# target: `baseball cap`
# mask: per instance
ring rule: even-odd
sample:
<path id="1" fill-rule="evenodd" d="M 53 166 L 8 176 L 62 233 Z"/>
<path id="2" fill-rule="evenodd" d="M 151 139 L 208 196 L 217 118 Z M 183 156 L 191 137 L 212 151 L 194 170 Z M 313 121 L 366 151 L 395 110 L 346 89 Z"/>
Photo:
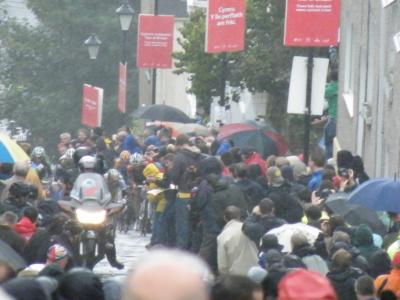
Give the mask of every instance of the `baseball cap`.
<path id="1" fill-rule="evenodd" d="M 68 252 L 65 247 L 62 246 L 58 244 L 54 244 L 56 245 L 51 246 L 48 251 L 47 254 L 47 258 L 49 262 L 53 263 L 58 261 L 68 256 Z"/>

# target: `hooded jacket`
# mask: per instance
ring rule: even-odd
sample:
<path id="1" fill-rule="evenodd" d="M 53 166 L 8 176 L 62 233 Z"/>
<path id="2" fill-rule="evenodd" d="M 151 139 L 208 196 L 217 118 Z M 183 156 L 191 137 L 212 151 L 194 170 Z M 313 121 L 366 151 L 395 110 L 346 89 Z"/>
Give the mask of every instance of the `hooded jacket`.
<path id="1" fill-rule="evenodd" d="M 361 270 L 351 267 L 347 268 L 342 270 L 333 270 L 329 272 L 326 276 L 331 282 L 338 296 L 339 300 L 353 300 L 357 299 L 354 288 L 355 281 L 364 274 Z"/>
<path id="2" fill-rule="evenodd" d="M 370 271 L 370 275 L 374 278 L 376 278 L 381 275 L 388 274 L 391 270 L 391 261 L 389 256 L 386 251 L 380 250 L 379 250 L 372 255 L 369 261 Z"/>
<path id="3" fill-rule="evenodd" d="M 245 178 L 237 181 L 235 184 L 244 194 L 246 198 L 248 205 L 248 211 L 252 211 L 254 207 L 258 205 L 261 200 L 265 197 L 266 193 L 262 187 L 257 183 L 247 178 Z"/>
<path id="4" fill-rule="evenodd" d="M 245 197 L 242 191 L 236 186 L 230 185 L 228 180 L 222 177 L 218 176 L 213 176 L 210 178 L 208 178 L 208 181 L 212 187 L 214 192 L 213 195 L 213 203 L 216 214 L 218 225 L 223 229 L 224 223 L 223 214 L 226 208 L 232 205 L 237 207 L 241 209 L 243 216 L 245 216 L 248 208 L 247 202 Z"/>
<path id="5" fill-rule="evenodd" d="M 303 209 L 299 201 L 298 202 L 298 197 L 291 192 L 291 185 L 286 182 L 279 186 L 271 186 L 268 196 L 274 203 L 275 209 L 275 215 L 280 218 L 291 224 L 301 222 L 303 215 Z"/>
<path id="6" fill-rule="evenodd" d="M 368 226 L 363 224 L 364 225 L 361 225 L 355 230 L 353 240 L 354 245 L 358 248 L 362 256 L 364 256 L 367 261 L 369 261 L 369 260 L 373 254 L 379 250 L 381 249 L 377 247 L 376 247 L 373 242 L 373 237 L 372 232 Z"/>
<path id="7" fill-rule="evenodd" d="M 26 240 L 28 240 L 33 236 L 36 231 L 36 226 L 30 219 L 26 217 L 22 217 L 20 221 L 13 226 L 13 229 L 19 234 Z"/>

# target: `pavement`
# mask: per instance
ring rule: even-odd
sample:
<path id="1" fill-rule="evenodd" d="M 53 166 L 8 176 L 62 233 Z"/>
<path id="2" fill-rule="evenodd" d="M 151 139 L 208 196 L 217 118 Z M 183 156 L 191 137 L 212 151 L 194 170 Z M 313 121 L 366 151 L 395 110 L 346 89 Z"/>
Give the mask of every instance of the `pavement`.
<path id="1" fill-rule="evenodd" d="M 100 275 L 103 280 L 110 279 L 121 281 L 123 281 L 130 269 L 132 269 L 141 256 L 143 256 L 147 251 L 145 247 L 150 241 L 150 234 L 145 237 L 141 236 L 140 232 L 134 230 L 130 230 L 127 234 L 121 233 L 117 233 L 116 239 L 117 259 L 126 266 L 123 270 L 118 270 L 110 266 L 106 258 L 101 261 L 95 266 L 94 271 L 96 274 Z"/>

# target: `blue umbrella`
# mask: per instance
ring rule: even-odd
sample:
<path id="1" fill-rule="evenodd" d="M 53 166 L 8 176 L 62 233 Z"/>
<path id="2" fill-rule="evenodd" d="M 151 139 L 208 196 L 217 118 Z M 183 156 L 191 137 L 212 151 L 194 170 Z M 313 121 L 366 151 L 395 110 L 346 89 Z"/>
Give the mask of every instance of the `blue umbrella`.
<path id="1" fill-rule="evenodd" d="M 355 190 L 350 194 L 349 203 L 356 203 L 371 209 L 375 211 L 385 211 L 397 213 L 400 213 L 400 182 L 392 179 L 377 179 L 373 180 L 369 180 L 361 185 Z"/>

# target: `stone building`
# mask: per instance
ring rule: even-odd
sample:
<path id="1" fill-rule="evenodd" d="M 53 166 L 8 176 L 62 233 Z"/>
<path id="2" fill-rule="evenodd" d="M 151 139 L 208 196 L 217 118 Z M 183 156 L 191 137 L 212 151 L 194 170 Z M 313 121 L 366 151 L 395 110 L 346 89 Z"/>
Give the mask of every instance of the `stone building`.
<path id="1" fill-rule="evenodd" d="M 400 1 L 356 0 L 342 0 L 340 55 L 340 75 L 338 113 L 338 130 L 337 137 L 340 148 L 350 150 L 362 156 L 368 173 L 374 177 L 392 177 L 400 172 L 400 54 L 393 37 L 400 31 Z M 391 3 L 384 7 L 383 2 Z"/>

